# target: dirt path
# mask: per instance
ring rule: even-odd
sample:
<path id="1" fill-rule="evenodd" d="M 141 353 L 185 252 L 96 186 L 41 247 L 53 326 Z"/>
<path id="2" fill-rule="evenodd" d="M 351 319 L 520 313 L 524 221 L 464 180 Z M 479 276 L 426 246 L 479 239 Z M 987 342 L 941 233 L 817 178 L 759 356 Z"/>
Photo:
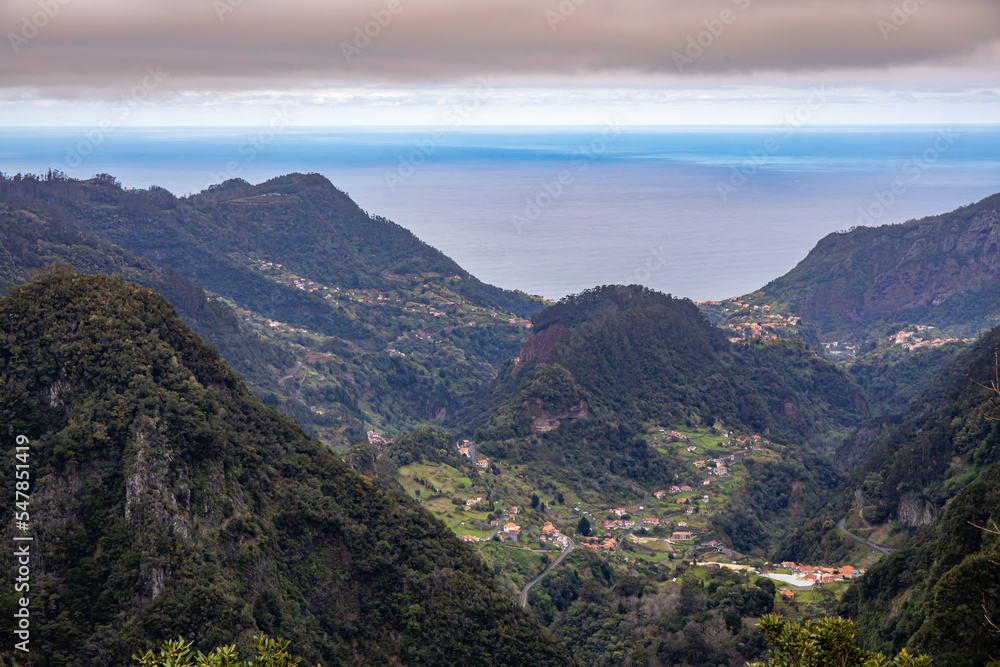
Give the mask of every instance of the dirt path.
<path id="1" fill-rule="evenodd" d="M 872 527 L 863 516 L 863 498 L 860 489 L 856 489 L 854 493 L 855 493 L 855 498 L 858 504 L 858 513 L 861 520 L 865 528 L 869 529 Z"/>
<path id="2" fill-rule="evenodd" d="M 695 565 L 700 566 L 708 566 L 713 565 L 728 569 L 739 571 L 752 571 L 756 569 L 755 567 L 749 565 L 731 564 L 708 561 L 701 562 L 695 562 Z"/>

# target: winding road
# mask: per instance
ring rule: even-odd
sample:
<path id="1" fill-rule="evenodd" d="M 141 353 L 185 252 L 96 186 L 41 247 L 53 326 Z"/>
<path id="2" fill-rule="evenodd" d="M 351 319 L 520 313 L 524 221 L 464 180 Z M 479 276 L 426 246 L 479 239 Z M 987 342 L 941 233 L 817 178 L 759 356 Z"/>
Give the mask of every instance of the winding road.
<path id="1" fill-rule="evenodd" d="M 843 518 L 836 524 L 839 530 L 856 540 L 875 550 L 884 554 L 891 554 L 896 548 L 876 544 L 850 532 L 845 527 L 845 519 Z M 864 521 L 862 512 L 863 504 L 863 499 L 860 490 L 855 490 L 855 498 L 858 503 L 858 507 L 859 517 Z"/>
<path id="2" fill-rule="evenodd" d="M 292 379 L 301 369 L 303 364 L 297 361 L 294 370 L 289 374 L 285 376 L 278 380 L 278 384 L 282 384 L 285 380 Z"/>
<path id="3" fill-rule="evenodd" d="M 285 380 L 292 379 L 296 376 L 304 365 L 300 362 L 296 362 L 296 366 L 294 370 L 288 375 L 278 380 L 278 384 L 281 385 Z M 295 398 L 296 402 L 301 400 L 301 385 L 296 389 Z"/>
<path id="4" fill-rule="evenodd" d="M 531 588 L 543 578 L 567 556 L 576 547 L 572 540 L 569 540 L 569 546 L 563 550 L 557 558 L 541 573 L 538 576 L 525 586 L 520 595 L 519 604 L 522 608 L 526 606 L 526 598 Z"/>

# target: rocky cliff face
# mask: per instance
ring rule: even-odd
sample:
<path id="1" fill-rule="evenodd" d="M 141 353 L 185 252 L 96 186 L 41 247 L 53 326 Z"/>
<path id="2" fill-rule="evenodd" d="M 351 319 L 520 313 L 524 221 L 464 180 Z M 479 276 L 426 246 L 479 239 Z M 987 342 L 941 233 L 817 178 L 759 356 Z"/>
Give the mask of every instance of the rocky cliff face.
<path id="1" fill-rule="evenodd" d="M 558 322 L 532 334 L 528 341 L 526 341 L 519 356 L 519 365 L 529 366 L 543 365 L 547 363 L 556 344 L 561 337 L 567 330 L 567 325 Z"/>
<path id="2" fill-rule="evenodd" d="M 586 401 L 582 400 L 563 409 L 550 410 L 541 399 L 535 398 L 531 403 L 527 403 L 522 407 L 531 420 L 531 429 L 535 432 L 546 432 L 558 428 L 563 422 L 580 420 L 588 417 L 588 409 Z"/>

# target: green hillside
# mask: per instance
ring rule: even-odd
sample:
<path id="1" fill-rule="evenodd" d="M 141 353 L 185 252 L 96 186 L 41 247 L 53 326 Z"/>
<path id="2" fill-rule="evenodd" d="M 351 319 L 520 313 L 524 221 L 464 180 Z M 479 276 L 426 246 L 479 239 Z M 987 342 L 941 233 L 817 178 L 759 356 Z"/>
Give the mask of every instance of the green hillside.
<path id="1" fill-rule="evenodd" d="M 540 300 L 484 285 L 438 252 L 387 220 L 369 217 L 321 176 L 290 175 L 256 186 L 234 180 L 191 198 L 179 199 L 162 189 L 124 190 L 109 176 L 80 182 L 53 175 L 0 178 L 0 289 L 29 279 L 31 270 L 59 262 L 88 273 L 119 274 L 164 294 L 177 307 L 181 317 L 220 352 L 263 401 L 294 417 L 312 434 L 341 449 L 365 440 L 365 429 L 398 433 L 425 423 L 449 424 L 528 338 L 526 316 L 541 308 Z"/>
<path id="2" fill-rule="evenodd" d="M 955 365 L 936 379 L 925 392 L 912 403 L 898 424 L 890 426 L 882 437 L 876 440 L 852 476 L 852 480 L 862 491 L 866 503 L 873 506 L 865 515 L 877 524 L 891 518 L 912 526 L 924 525 L 942 514 L 946 503 L 1000 459 L 1000 429 L 995 422 L 984 419 L 976 410 L 989 411 L 986 392 L 969 380 L 966 376 L 988 383 L 994 378 L 993 350 L 1000 345 L 1000 329 L 993 331 L 956 360 Z"/>
<path id="3" fill-rule="evenodd" d="M 131 653 L 181 634 L 205 649 L 259 632 L 289 638 L 296 653 L 329 664 L 647 664 L 744 665 L 766 649 L 755 621 L 772 609 L 797 620 L 840 612 L 856 620 L 866 647 L 893 653 L 903 647 L 932 654 L 941 664 L 978 665 L 1000 650 L 985 614 L 1000 624 L 998 537 L 987 529 L 999 518 L 1000 422 L 985 420 L 988 394 L 967 379 L 992 382 L 1000 329 L 972 338 L 997 318 L 996 197 L 944 216 L 827 237 L 793 272 L 749 296 L 701 306 L 637 286 L 600 286 L 554 304 L 484 285 L 401 227 L 363 211 L 320 175 L 291 174 L 255 186 L 236 179 L 183 199 L 158 188 L 125 191 L 108 175 L 81 182 L 50 173 L 47 177 L 0 177 L 0 292 L 0 400 L 0 434 L 31 439 L 32 521 L 38 552 L 32 601 L 38 665 L 121 665 Z M 870 568 L 863 578 L 779 596 L 761 573 L 769 560 Z M 527 594 L 527 615 L 513 601 L 566 548 L 569 555 Z M 520 540 L 494 540 L 499 524 L 515 519 Z M 7 631 L 17 602 L 11 592 L 0 595 Z M 11 560 L 13 526 L 6 526 L 0 556 Z M 890 553 L 883 555 L 837 528 L 841 526 Z"/>
<path id="4" fill-rule="evenodd" d="M 235 640 L 244 645 L 257 630 L 290 639 L 298 655 L 326 664 L 568 664 L 569 659 L 541 629 L 498 590 L 482 562 L 443 525 L 399 493 L 379 490 L 284 416 L 260 403 L 217 355 L 184 325 L 164 298 L 119 279 L 81 276 L 62 268 L 36 282 L 14 288 L 0 300 L 0 429 L 10 461 L 18 434 L 30 440 L 31 500 L 29 530 L 32 534 L 31 655 L 33 665 L 123 666 L 131 654 L 182 634 L 204 650 Z M 17 596 L 11 588 L 0 595 L 0 631 L 10 637 Z M 12 563 L 14 524 L 4 524 L 0 556 Z M 14 499 L 14 475 L 5 475 L 0 490 Z"/>
<path id="5" fill-rule="evenodd" d="M 856 425 L 869 414 L 859 388 L 845 374 L 800 343 L 789 341 L 759 341 L 733 344 L 688 301 L 676 299 L 639 287 L 606 286 L 566 299 L 535 317 L 533 334 L 522 350 L 519 363 L 509 371 L 516 381 L 501 376 L 496 384 L 517 392 L 479 434 L 483 440 L 508 440 L 532 435 L 553 438 L 563 429 L 549 428 L 565 422 L 573 428 L 584 428 L 608 414 L 619 427 L 640 431 L 643 423 L 668 425 L 680 422 L 711 425 L 717 420 L 748 432 L 765 433 L 783 442 L 811 443 L 829 433 Z"/>

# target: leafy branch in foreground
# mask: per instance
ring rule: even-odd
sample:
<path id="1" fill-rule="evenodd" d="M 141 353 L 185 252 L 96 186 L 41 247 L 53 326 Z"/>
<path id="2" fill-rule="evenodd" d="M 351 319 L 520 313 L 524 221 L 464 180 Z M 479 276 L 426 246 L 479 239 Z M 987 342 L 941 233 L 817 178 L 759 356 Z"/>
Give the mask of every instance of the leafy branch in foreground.
<path id="1" fill-rule="evenodd" d="M 241 662 L 235 645 L 218 647 L 207 655 L 198 652 L 193 654 L 192 643 L 181 638 L 164 642 L 158 655 L 151 650 L 140 656 L 133 655 L 133 660 L 138 660 L 137 667 L 296 667 L 302 659 L 290 657 L 288 650 L 290 642 L 282 639 L 270 639 L 262 634 L 254 637 L 254 642 L 258 655 L 255 659 Z"/>
<path id="2" fill-rule="evenodd" d="M 817 621 L 808 621 L 801 625 L 787 621 L 777 614 L 769 614 L 762 617 L 758 627 L 772 646 L 766 663 L 750 663 L 748 667 L 923 667 L 930 663 L 929 655 L 912 656 L 903 650 L 891 661 L 881 653 L 875 654 L 856 646 L 857 631 L 852 621 L 841 618 L 823 618 Z"/>

